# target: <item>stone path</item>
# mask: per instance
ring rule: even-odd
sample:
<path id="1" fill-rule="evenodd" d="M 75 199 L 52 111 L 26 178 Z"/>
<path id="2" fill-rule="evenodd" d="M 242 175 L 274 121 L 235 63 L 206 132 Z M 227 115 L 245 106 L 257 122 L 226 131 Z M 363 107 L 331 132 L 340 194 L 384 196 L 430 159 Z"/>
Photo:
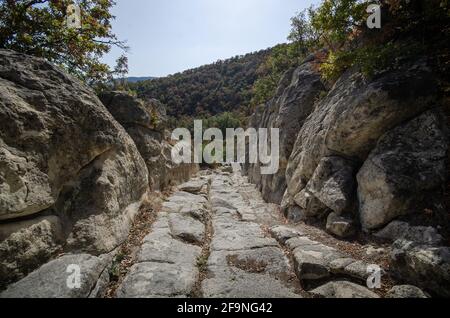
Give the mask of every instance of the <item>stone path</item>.
<path id="1" fill-rule="evenodd" d="M 237 173 L 222 172 L 218 171 L 202 175 L 181 186 L 165 203 L 150 233 L 145 239 L 137 258 L 136 264 L 131 268 L 117 292 L 117 297 L 222 297 L 227 298 L 248 297 L 252 298 L 271 297 L 295 298 L 300 297 L 379 297 L 364 286 L 367 276 L 367 264 L 349 257 L 333 248 L 312 240 L 299 230 L 285 225 L 277 206 L 265 203 L 257 189 Z"/>
<path id="2" fill-rule="evenodd" d="M 115 296 L 121 298 L 200 297 L 247 298 L 278 297 L 282 298 L 323 297 L 345 298 L 350 297 L 376 298 L 380 296 L 365 287 L 368 276 L 368 263 L 349 257 L 337 247 L 315 240 L 305 225 L 287 226 L 276 205 L 265 203 L 257 189 L 238 173 L 230 173 L 228 168 L 212 172 L 204 171 L 187 183 L 179 186 L 163 205 L 149 233 L 138 248 L 135 260 L 116 290 Z M 20 281 L 10 286 L 0 297 L 101 297 L 109 280 L 108 274 L 113 255 L 98 257 L 86 255 L 67 255 L 50 262 Z M 67 267 L 71 264 L 77 264 L 82 274 L 80 288 L 72 289 L 67 284 Z"/>

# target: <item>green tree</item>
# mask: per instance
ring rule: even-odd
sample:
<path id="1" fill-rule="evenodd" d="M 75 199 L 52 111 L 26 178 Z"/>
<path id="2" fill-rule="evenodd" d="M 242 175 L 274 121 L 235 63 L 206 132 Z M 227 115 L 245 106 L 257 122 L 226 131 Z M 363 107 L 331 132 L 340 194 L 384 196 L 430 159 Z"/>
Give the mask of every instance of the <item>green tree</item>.
<path id="1" fill-rule="evenodd" d="M 304 55 L 313 49 L 317 48 L 318 43 L 319 39 L 319 35 L 317 31 L 311 24 L 310 20 L 314 15 L 315 12 L 313 6 L 299 13 L 291 19 L 291 30 L 289 35 L 288 40 L 292 42 L 294 47 L 299 53 Z"/>
<path id="2" fill-rule="evenodd" d="M 0 48 L 9 49 L 44 58 L 64 68 L 71 73 L 91 84 L 106 80 L 109 70 L 108 66 L 100 61 L 101 57 L 110 50 L 111 46 L 117 46 L 126 50 L 124 42 L 118 40 L 112 31 L 111 21 L 114 17 L 109 10 L 116 3 L 112 0 L 79 0 L 75 1 L 65 0 L 0 0 Z M 75 4 L 79 6 L 81 13 L 81 28 L 70 27 L 67 23 L 67 9 L 70 4 Z"/>
<path id="3" fill-rule="evenodd" d="M 126 85 L 126 78 L 125 78 L 128 73 L 129 70 L 128 65 L 128 57 L 125 55 L 121 55 L 116 61 L 116 65 L 114 69 L 113 74 L 116 78 L 117 79 L 113 79 L 114 83 L 116 89 L 125 89 Z"/>

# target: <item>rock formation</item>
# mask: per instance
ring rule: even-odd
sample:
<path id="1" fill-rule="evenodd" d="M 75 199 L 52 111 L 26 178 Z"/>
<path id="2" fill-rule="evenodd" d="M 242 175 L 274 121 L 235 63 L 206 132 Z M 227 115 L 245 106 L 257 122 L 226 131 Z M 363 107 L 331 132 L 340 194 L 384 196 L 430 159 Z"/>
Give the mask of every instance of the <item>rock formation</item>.
<path id="1" fill-rule="evenodd" d="M 103 97 L 108 108 L 104 106 L 91 89 L 44 60 L 5 50 L 0 50 L 0 170 L 0 289 L 21 278 L 62 253 L 83 253 L 98 256 L 112 252 L 127 238 L 133 219 L 149 189 L 158 190 L 170 184 L 187 180 L 198 168 L 193 165 L 178 166 L 171 163 L 171 146 L 167 141 L 164 129 L 165 115 L 164 107 L 156 101 L 143 102 L 123 93 L 112 93 Z"/>
<path id="2" fill-rule="evenodd" d="M 167 137 L 166 125 L 167 117 L 165 108 L 159 101 L 152 99 L 145 101 L 137 98 L 129 93 L 117 91 L 118 92 L 105 92 L 100 94 L 100 98 L 104 104 L 114 117 L 126 130 L 132 138 L 145 161 L 149 172 L 149 180 L 151 190 L 161 190 L 165 188 L 169 185 L 186 181 L 198 170 L 198 166 L 193 164 L 187 164 L 177 165 L 172 162 L 171 157 L 171 146 Z"/>
<path id="3" fill-rule="evenodd" d="M 447 179 L 449 142 L 448 129 L 437 87 L 437 81 L 433 72 L 424 61 L 406 64 L 401 69 L 382 72 L 371 79 L 354 70 L 347 70 L 326 93 L 318 75 L 314 71 L 312 58 L 308 58 L 296 71 L 288 71 L 280 82 L 276 97 L 258 110 L 250 121 L 250 127 L 280 127 L 281 165 L 279 175 L 269 176 L 260 175 L 258 165 L 246 165 L 244 171 L 252 182 L 258 186 L 267 200 L 280 203 L 282 210 L 289 220 L 296 222 L 303 221 L 321 225 L 330 233 L 339 238 L 350 238 L 360 230 L 392 242 L 400 238 L 414 243 L 415 248 L 403 246 L 393 259 L 400 277 L 403 271 L 411 282 L 442 295 L 447 286 L 440 288 L 436 280 L 425 279 L 425 268 L 437 274 L 443 282 L 447 282 L 449 260 L 446 248 L 435 247 L 443 242 L 441 235 L 434 225 L 448 221 L 442 197 L 442 189 Z M 423 261 L 423 269 L 411 266 L 419 260 Z M 419 257 L 420 252 L 430 256 L 428 261 Z M 325 293 L 331 293 L 335 285 L 330 285 Z M 422 279 L 429 282 L 420 284 Z M 284 192 L 282 200 L 279 195 Z"/>
<path id="4" fill-rule="evenodd" d="M 321 81 L 320 76 L 317 70 L 317 63 L 313 56 L 305 60 L 298 68 L 289 70 L 283 77 L 277 90 L 276 96 L 265 107 L 260 107 L 250 120 L 250 127 L 257 128 L 280 128 L 280 167 L 278 173 L 271 175 L 261 175 L 259 164 L 246 166 L 246 172 L 252 182 L 258 185 L 266 200 L 273 203 L 281 203 L 286 187 L 285 171 L 295 142 L 293 138 L 298 132 L 307 118 L 313 110 L 314 102 L 321 92 L 325 89 Z"/>
<path id="5" fill-rule="evenodd" d="M 0 49 L 0 297 L 103 297 L 107 289 L 116 297 L 282 297 L 425 298 L 431 296 L 450 296 L 450 254 L 442 221 L 446 219 L 440 191 L 447 179 L 448 128 L 442 113 L 433 71 L 422 61 L 368 78 L 350 69 L 328 91 L 317 71 L 318 62 L 313 55 L 285 74 L 273 100 L 259 108 L 249 122 L 254 128 L 280 128 L 280 170 L 275 175 L 261 175 L 259 165 L 243 166 L 248 179 L 241 175 L 238 165 L 228 165 L 214 171 L 203 171 L 190 181 L 175 187 L 155 211 L 142 210 L 142 201 L 160 193 L 150 193 L 187 180 L 199 169 L 196 165 L 176 165 L 171 162 L 171 146 L 166 129 L 165 109 L 157 100 L 142 100 L 123 92 L 103 92 L 99 99 L 89 88 L 44 60 Z M 129 234 L 135 232 L 134 219 L 140 208 L 149 220 L 141 242 L 132 247 L 128 267 L 114 289 L 109 288 L 113 269 Z M 387 289 L 372 288 L 367 282 L 373 268 L 389 280 Z M 68 279 L 81 268 L 79 286 L 72 288 Z M 279 209 L 295 224 L 287 225 Z M 372 245 L 361 246 L 360 235 Z"/>
<path id="6" fill-rule="evenodd" d="M 126 132 L 114 119 L 91 90 L 80 82 L 43 60 L 1 49 L 0 54 L 0 174 L 0 231 L 3 237 L 0 243 L 0 280 L 3 284 L 21 277 L 48 260 L 57 253 L 63 251 L 89 252 L 97 255 L 109 252 L 115 248 L 127 237 L 130 224 L 148 187 L 148 170 L 133 141 Z"/>

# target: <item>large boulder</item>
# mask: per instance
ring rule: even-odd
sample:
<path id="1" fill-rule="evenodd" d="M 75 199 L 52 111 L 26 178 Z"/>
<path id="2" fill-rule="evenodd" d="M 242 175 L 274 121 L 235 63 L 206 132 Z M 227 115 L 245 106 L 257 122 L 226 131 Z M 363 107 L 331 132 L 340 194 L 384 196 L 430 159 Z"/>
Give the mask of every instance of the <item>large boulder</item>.
<path id="1" fill-rule="evenodd" d="M 430 194 L 438 191 L 446 179 L 446 162 L 448 147 L 448 142 L 442 115 L 435 111 L 429 111 L 416 118 L 390 131 L 381 138 L 358 174 L 358 194 L 360 206 L 360 220 L 364 229 L 370 230 L 382 227 L 397 217 L 416 212 L 421 208 L 427 208 L 421 204 L 428 201 Z"/>
<path id="2" fill-rule="evenodd" d="M 339 79 L 329 93 L 316 105 L 315 110 L 302 127 L 295 143 L 286 172 L 286 176 L 289 196 L 293 197 L 306 187 L 323 157 L 338 156 L 351 159 L 356 162 L 363 162 L 377 143 L 380 137 L 398 125 L 414 118 L 426 110 L 436 106 L 436 85 L 431 70 L 421 63 L 398 70 L 387 72 L 369 80 L 357 72 L 350 70 Z"/>
<path id="3" fill-rule="evenodd" d="M 261 188 L 263 196 L 267 201 L 279 204 L 282 200 L 286 187 L 285 171 L 295 142 L 295 137 L 299 131 L 307 117 L 311 114 L 315 100 L 324 89 L 314 56 L 311 56 L 303 62 L 300 66 L 285 73 L 281 80 L 275 96 L 260 112 L 255 115 L 255 119 L 251 123 L 253 128 L 278 128 L 280 131 L 280 164 L 278 172 L 270 175 L 261 175 L 259 164 L 251 166 L 249 174 L 251 182 L 257 184 Z"/>
<path id="4" fill-rule="evenodd" d="M 176 183 L 187 181 L 191 175 L 197 171 L 196 165 L 183 164 L 177 165 L 172 162 L 171 155 L 172 148 L 168 141 L 166 130 L 167 115 L 165 107 L 158 101 L 154 99 L 143 100 L 127 92 L 117 91 L 102 92 L 99 96 L 101 100 L 117 121 L 123 126 L 134 141 L 138 149 L 145 161 L 149 172 L 149 181 L 151 190 L 155 191 L 163 189 L 172 183 Z"/>
<path id="5" fill-rule="evenodd" d="M 15 280 L 33 270 L 59 249 L 54 246 L 63 240 L 62 246 L 67 250 L 88 252 L 99 254 L 111 251 L 124 241 L 141 200 L 148 188 L 148 170 L 133 141 L 102 104 L 91 89 L 44 60 L 6 50 L 0 50 L 0 151 L 0 220 L 7 228 L 0 243 L 0 253 L 10 253 L 7 258 L 1 258 L 0 265 L 11 269 L 10 259 L 18 259 L 15 269 L 0 277 L 1 281 Z M 36 262 L 21 261 L 30 247 L 35 254 L 45 256 L 35 258 Z M 59 217 L 44 221 L 34 222 L 33 219 L 43 215 Z M 15 226 L 17 217 L 22 222 L 24 217 L 32 222 Z"/>
<path id="6" fill-rule="evenodd" d="M 353 202 L 355 186 L 355 164 L 341 157 L 324 157 L 320 162 L 306 188 L 314 196 L 335 213 L 340 214 L 351 208 Z"/>

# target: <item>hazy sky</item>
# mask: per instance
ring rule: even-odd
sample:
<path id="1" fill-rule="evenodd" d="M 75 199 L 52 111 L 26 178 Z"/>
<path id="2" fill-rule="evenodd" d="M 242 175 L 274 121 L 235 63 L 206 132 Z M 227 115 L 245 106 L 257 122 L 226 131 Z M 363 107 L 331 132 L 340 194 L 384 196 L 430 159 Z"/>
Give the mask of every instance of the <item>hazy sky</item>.
<path id="1" fill-rule="evenodd" d="M 290 19 L 296 12 L 320 1 L 317 0 L 116 0 L 117 4 L 112 10 L 117 19 L 113 22 L 113 29 L 120 39 L 125 39 L 130 47 L 129 58 L 130 76 L 164 76 L 226 58 L 270 47 L 279 43 L 285 42 L 290 28 Z M 120 52 L 115 49 L 104 58 L 108 64 L 113 65 Z"/>

